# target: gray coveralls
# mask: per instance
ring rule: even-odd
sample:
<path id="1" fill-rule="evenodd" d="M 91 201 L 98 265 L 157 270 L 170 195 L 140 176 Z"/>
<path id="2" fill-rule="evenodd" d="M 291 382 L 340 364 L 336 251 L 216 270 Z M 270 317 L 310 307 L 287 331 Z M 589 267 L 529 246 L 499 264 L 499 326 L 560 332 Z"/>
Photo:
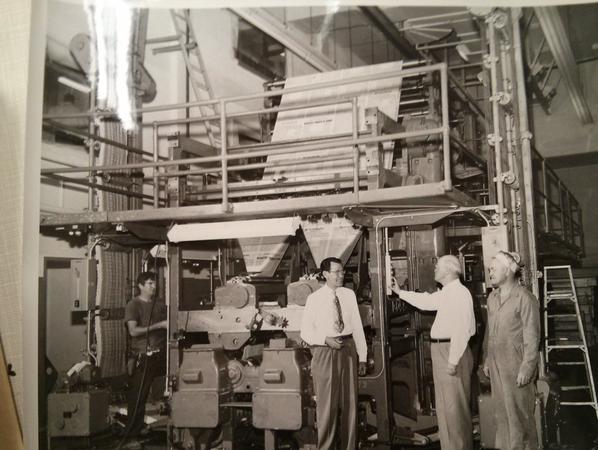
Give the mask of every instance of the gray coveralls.
<path id="1" fill-rule="evenodd" d="M 504 450 L 537 450 L 539 446 L 534 414 L 536 388 L 534 380 L 522 387 L 516 386 L 518 372 L 533 375 L 537 368 L 540 331 L 539 302 L 528 290 L 521 286 L 516 286 L 505 301 L 501 304 L 499 289 L 493 290 L 488 299 L 488 325 L 486 332 L 487 353 L 485 364 L 490 370 L 491 387 L 497 427 L 495 447 Z"/>

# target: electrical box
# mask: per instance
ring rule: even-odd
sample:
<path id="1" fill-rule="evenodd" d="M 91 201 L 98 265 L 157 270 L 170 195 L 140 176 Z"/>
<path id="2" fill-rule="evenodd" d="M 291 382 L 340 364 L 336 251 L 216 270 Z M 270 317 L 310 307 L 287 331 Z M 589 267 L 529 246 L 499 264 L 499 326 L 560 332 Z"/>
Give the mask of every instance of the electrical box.
<path id="1" fill-rule="evenodd" d="M 48 432 L 51 437 L 70 436 L 90 436 L 105 430 L 110 426 L 109 414 L 110 392 L 106 390 L 94 390 L 87 392 L 65 393 L 52 393 L 48 395 Z"/>
<path id="2" fill-rule="evenodd" d="M 71 277 L 70 276 L 71 284 L 70 295 L 72 310 L 77 311 L 85 311 L 95 309 L 96 304 L 95 300 L 97 284 L 97 260 L 85 258 L 72 260 L 70 265 Z"/>
<path id="3" fill-rule="evenodd" d="M 506 225 L 501 225 L 497 226 L 490 226 L 481 228 L 482 243 L 483 259 L 486 285 L 490 285 L 489 272 L 490 263 L 494 256 L 500 251 L 507 251 L 509 247 L 509 243 L 508 230 Z"/>

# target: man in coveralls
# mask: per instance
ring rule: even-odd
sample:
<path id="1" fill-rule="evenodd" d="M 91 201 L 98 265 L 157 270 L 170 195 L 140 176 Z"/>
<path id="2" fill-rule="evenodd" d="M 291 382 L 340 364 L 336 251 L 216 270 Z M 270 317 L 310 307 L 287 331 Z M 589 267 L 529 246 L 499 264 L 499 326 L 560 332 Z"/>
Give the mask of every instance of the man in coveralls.
<path id="1" fill-rule="evenodd" d="M 538 450 L 538 438 L 534 416 L 535 398 L 536 390 L 534 380 L 537 370 L 540 332 L 539 302 L 527 289 L 520 285 L 516 276 L 519 269 L 519 254 L 500 251 L 493 259 L 489 269 L 491 283 L 495 288 L 488 298 L 488 323 L 485 340 L 487 349 L 483 370 L 490 379 L 497 427 L 495 447 L 505 450 Z"/>

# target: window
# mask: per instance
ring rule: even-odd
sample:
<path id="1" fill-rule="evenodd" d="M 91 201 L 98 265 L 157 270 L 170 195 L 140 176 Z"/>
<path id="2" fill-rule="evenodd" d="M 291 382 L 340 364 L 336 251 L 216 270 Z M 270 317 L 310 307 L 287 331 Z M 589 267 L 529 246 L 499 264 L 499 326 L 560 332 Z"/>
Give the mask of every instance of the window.
<path id="1" fill-rule="evenodd" d="M 262 31 L 243 19 L 239 18 L 238 26 L 239 28 L 236 55 L 240 65 L 258 75 L 267 79 L 280 79 L 285 77 L 286 50 L 284 46 Z"/>

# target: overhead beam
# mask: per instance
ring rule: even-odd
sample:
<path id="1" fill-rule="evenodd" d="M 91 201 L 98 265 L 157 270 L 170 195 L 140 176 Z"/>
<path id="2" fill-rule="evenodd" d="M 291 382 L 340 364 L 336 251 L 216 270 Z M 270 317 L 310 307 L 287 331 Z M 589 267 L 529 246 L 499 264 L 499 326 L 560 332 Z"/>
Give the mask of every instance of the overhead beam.
<path id="1" fill-rule="evenodd" d="M 267 34 L 319 71 L 328 71 L 335 70 L 339 68 L 337 64 L 308 42 L 302 33 L 290 25 L 282 22 L 262 8 L 230 8 L 231 11 Z"/>
<path id="2" fill-rule="evenodd" d="M 598 151 L 591 151 L 589 152 L 551 157 L 546 158 L 546 161 L 551 168 L 556 170 L 557 169 L 583 167 L 593 165 L 598 165 Z"/>
<path id="3" fill-rule="evenodd" d="M 423 58 L 421 54 L 412 43 L 405 38 L 395 25 L 381 9 L 377 7 L 359 7 L 362 12 L 376 28 L 380 30 L 389 41 L 401 54 L 406 59 L 418 59 Z"/>
<path id="4" fill-rule="evenodd" d="M 588 104 L 582 91 L 579 78 L 579 74 L 569 39 L 564 26 L 562 19 L 556 6 L 538 7 L 534 8 L 535 13 L 540 23 L 547 42 L 550 48 L 563 80 L 567 88 L 575 110 L 583 125 L 593 123 L 593 118 Z"/>

